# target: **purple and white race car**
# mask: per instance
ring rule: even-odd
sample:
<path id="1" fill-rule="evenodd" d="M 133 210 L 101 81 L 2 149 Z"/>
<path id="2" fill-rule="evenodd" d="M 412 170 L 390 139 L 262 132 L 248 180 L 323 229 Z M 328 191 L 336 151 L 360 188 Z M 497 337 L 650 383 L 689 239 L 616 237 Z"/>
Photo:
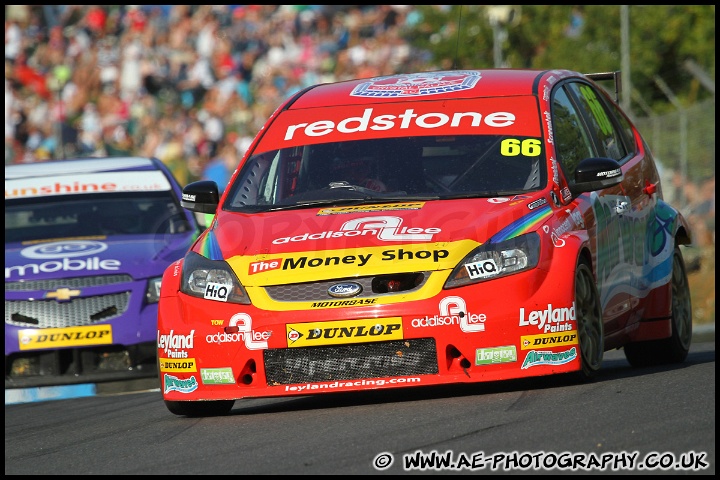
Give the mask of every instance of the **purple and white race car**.
<path id="1" fill-rule="evenodd" d="M 5 166 L 5 388 L 96 382 L 157 375 L 156 343 L 158 304 L 162 274 L 170 264 L 184 255 L 201 230 L 193 214 L 180 207 L 181 187 L 166 166 L 156 158 L 114 157 L 77 159 Z"/>

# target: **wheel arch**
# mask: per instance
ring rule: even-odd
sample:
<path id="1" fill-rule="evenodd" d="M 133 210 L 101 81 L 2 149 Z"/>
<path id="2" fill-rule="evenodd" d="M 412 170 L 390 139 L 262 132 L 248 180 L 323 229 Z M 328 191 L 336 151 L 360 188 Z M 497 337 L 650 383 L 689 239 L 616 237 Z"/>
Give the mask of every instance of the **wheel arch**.
<path id="1" fill-rule="evenodd" d="M 552 264 L 555 265 L 576 265 L 581 261 L 586 261 L 596 277 L 590 241 L 587 231 L 583 230 L 578 230 L 569 232 L 559 238 L 565 243 L 560 247 L 555 247 Z"/>
<path id="2" fill-rule="evenodd" d="M 574 276 L 574 271 L 579 263 L 583 262 L 587 263 L 591 271 L 596 282 L 597 282 L 597 275 L 589 235 L 586 230 L 576 230 L 567 232 L 558 238 L 562 242 L 560 247 L 556 242 L 549 266 L 550 269 L 564 269 L 569 276 Z"/>
<path id="3" fill-rule="evenodd" d="M 682 213 L 668 203 L 661 200 L 658 203 L 658 209 L 666 209 L 672 212 L 674 229 L 672 233 L 678 245 L 692 245 L 693 239 L 692 230 L 689 223 Z"/>

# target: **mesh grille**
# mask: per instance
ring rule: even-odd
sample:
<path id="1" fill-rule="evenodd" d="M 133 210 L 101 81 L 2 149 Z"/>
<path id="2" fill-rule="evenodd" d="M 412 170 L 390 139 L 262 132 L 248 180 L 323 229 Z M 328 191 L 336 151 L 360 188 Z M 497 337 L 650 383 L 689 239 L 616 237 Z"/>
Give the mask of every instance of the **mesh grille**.
<path id="1" fill-rule="evenodd" d="M 428 272 L 420 272 L 408 274 L 398 274 L 399 277 L 405 276 L 418 275 L 423 279 L 410 287 L 404 288 L 400 291 L 385 293 L 387 292 L 379 292 L 375 284 L 378 278 L 373 276 L 342 279 L 335 279 L 324 281 L 281 285 L 265 287 L 266 293 L 274 300 L 280 302 L 315 301 L 334 299 L 328 292 L 328 288 L 336 284 L 344 282 L 351 282 L 360 284 L 362 287 L 362 292 L 352 298 L 373 297 L 377 297 L 379 294 L 384 295 L 406 294 L 419 289 L 423 287 L 429 277 Z"/>
<path id="2" fill-rule="evenodd" d="M 123 314 L 127 309 L 131 292 L 124 292 L 115 294 L 76 299 L 60 303 L 54 300 L 20 301 L 5 301 L 5 324 L 23 327 L 34 326 L 40 328 L 56 328 L 89 325 L 114 318 Z"/>
<path id="3" fill-rule="evenodd" d="M 264 351 L 264 358 L 267 381 L 268 385 L 274 385 L 332 381 L 429 374 L 438 374 L 438 369 L 435 340 L 430 338 L 334 346 L 279 349 L 269 349 Z"/>
<path id="4" fill-rule="evenodd" d="M 103 276 L 81 277 L 72 278 L 40 280 L 16 282 L 5 282 L 5 291 L 24 291 L 47 290 L 54 290 L 65 287 L 70 288 L 79 288 L 90 287 L 132 282 L 132 278 L 128 275 L 107 275 Z"/>

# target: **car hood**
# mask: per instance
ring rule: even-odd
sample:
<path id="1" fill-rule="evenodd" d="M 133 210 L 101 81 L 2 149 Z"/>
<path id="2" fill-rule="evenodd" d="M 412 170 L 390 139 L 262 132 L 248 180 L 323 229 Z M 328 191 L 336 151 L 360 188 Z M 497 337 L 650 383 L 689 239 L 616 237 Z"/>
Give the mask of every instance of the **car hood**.
<path id="1" fill-rule="evenodd" d="M 195 252 L 214 260 L 226 260 L 244 285 L 256 286 L 390 273 L 452 269 L 473 249 L 488 241 L 498 242 L 536 229 L 551 215 L 547 199 L 537 194 L 499 198 L 467 199 L 306 209 L 253 214 L 245 214 L 220 211 L 214 224 L 193 248 Z"/>
<path id="2" fill-rule="evenodd" d="M 173 261 L 183 256 L 193 241 L 193 234 L 163 237 L 130 235 L 110 237 L 91 237 L 60 239 L 9 244 L 5 245 L 5 282 L 38 280 L 116 274 L 126 274 L 136 279 L 160 276 L 166 267 Z"/>

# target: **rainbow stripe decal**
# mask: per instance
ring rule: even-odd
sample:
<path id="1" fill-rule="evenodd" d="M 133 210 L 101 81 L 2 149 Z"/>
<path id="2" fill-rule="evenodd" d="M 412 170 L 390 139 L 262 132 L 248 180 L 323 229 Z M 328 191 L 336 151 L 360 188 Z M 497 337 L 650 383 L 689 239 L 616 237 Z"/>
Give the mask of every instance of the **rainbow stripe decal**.
<path id="1" fill-rule="evenodd" d="M 528 214 L 513 222 L 495 234 L 489 241 L 489 243 L 497 243 L 520 235 L 532 230 L 540 223 L 541 223 L 551 216 L 552 211 L 550 206 L 547 205 Z"/>
<path id="2" fill-rule="evenodd" d="M 216 238 L 212 230 L 208 230 L 206 235 L 201 239 L 198 245 L 198 253 L 211 260 L 223 260 L 222 252 L 219 246 Z"/>

